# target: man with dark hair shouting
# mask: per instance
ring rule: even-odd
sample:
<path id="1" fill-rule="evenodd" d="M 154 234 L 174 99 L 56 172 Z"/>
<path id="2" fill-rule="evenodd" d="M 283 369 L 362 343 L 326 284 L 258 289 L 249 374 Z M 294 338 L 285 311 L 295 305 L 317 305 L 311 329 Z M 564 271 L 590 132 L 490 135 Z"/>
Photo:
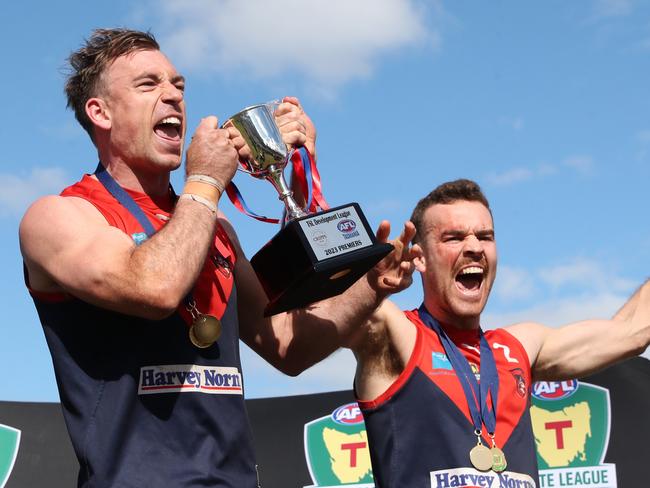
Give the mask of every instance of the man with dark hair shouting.
<path id="1" fill-rule="evenodd" d="M 538 487 L 535 445 L 529 413 L 529 391 L 533 381 L 582 377 L 622 359 L 642 353 L 650 342 L 650 282 L 646 282 L 615 316 L 615 320 L 589 320 L 555 328 L 529 322 L 484 332 L 481 328 L 481 316 L 496 275 L 497 257 L 493 219 L 488 202 L 477 184 L 467 179 L 443 183 L 417 204 L 411 219 L 416 229 L 412 254 L 423 283 L 424 301 L 419 309 L 403 313 L 387 299 L 364 329 L 360 329 L 348 345 L 354 352 L 358 362 L 355 380 L 355 392 L 365 419 L 376 486 L 383 488 L 478 487 Z"/>

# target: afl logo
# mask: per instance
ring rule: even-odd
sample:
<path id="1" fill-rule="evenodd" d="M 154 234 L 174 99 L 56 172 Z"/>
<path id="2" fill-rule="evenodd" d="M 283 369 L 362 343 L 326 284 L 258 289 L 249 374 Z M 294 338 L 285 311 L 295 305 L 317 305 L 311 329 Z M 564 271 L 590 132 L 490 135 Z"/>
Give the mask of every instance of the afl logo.
<path id="1" fill-rule="evenodd" d="M 334 421 L 335 422 L 343 425 L 358 424 L 363 422 L 363 417 L 357 403 L 351 403 L 342 406 L 338 408 L 333 412 L 331 416 Z"/>
<path id="2" fill-rule="evenodd" d="M 355 230 L 356 228 L 356 224 L 353 220 L 347 219 L 340 221 L 337 225 L 338 230 L 343 233 L 349 233 Z"/>
<path id="3" fill-rule="evenodd" d="M 532 393 L 534 397 L 543 400 L 557 400 L 569 397 L 577 391 L 578 387 L 578 381 L 574 379 L 559 382 L 555 381 L 548 382 L 542 381 L 534 383 Z"/>

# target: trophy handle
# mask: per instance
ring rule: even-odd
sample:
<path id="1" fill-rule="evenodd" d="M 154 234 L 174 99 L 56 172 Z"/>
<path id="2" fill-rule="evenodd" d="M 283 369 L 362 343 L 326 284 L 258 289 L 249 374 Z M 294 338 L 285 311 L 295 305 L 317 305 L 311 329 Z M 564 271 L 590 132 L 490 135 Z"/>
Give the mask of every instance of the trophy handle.
<path id="1" fill-rule="evenodd" d="M 248 169 L 247 169 L 242 165 L 247 163 L 241 163 L 241 161 L 236 170 L 250 175 L 256 178 L 260 179 L 265 178 L 268 171 L 269 170 L 260 170 L 256 171 Z"/>

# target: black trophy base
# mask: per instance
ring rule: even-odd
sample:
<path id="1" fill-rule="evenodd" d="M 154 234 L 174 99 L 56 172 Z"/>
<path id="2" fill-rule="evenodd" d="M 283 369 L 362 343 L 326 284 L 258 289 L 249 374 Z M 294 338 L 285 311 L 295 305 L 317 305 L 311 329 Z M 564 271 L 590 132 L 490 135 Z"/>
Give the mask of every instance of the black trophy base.
<path id="1" fill-rule="evenodd" d="M 261 249 L 252 257 L 251 263 L 270 301 L 264 311 L 265 317 L 304 306 L 342 293 L 360 278 L 394 248 L 391 244 L 378 243 L 358 204 L 351 203 L 289 222 Z"/>

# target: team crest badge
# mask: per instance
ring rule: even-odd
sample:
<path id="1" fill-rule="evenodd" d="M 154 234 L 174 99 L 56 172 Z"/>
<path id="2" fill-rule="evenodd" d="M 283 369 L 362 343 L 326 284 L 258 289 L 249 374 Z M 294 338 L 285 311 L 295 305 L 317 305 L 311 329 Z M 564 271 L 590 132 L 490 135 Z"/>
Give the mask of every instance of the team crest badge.
<path id="1" fill-rule="evenodd" d="M 527 394 L 527 390 L 525 378 L 523 370 L 520 368 L 515 368 L 510 370 L 511 373 L 516 383 L 516 390 L 518 395 L 523 399 Z"/>
<path id="2" fill-rule="evenodd" d="M 357 403 L 351 403 L 341 406 L 334 410 L 331 414 L 314 420 L 305 424 L 304 433 L 305 456 L 313 484 L 304 488 L 326 488 L 343 487 L 370 488 L 374 487 L 366 430 L 362 415 Z"/>
<path id="3" fill-rule="evenodd" d="M 4 425 L 0 424 L 0 487 L 4 487 L 12 471 L 18 452 L 20 441 L 21 431 L 17 429 Z"/>
<path id="4" fill-rule="evenodd" d="M 579 486 L 583 488 L 617 488 L 615 464 L 603 464 L 608 445 L 611 425 L 609 391 L 604 388 L 575 380 L 560 382 L 536 382 L 533 386 L 532 405 L 530 411 L 536 445 L 541 487 L 552 486 Z"/>

